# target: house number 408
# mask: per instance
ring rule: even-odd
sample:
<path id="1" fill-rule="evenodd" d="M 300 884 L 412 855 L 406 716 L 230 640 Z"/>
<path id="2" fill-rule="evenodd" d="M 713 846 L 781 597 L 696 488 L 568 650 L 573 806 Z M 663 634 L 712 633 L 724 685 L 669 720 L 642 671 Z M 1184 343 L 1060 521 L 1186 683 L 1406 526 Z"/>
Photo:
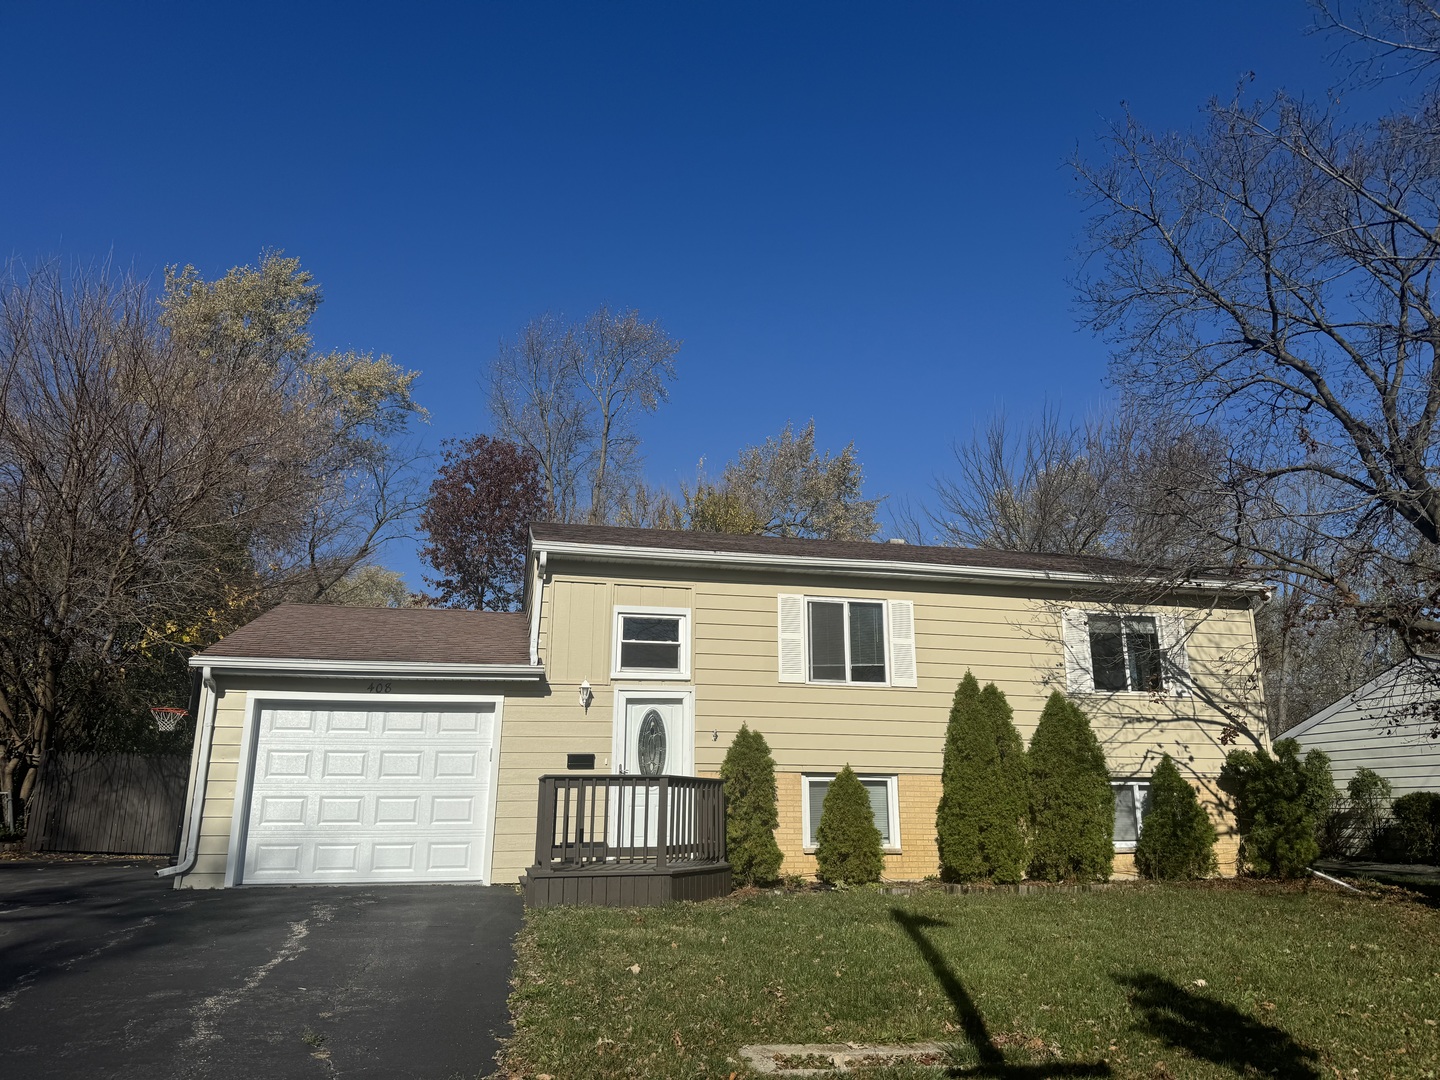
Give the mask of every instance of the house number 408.
<path id="1" fill-rule="evenodd" d="M 367 688 L 368 692 L 375 693 L 391 693 L 392 686 L 390 681 L 373 681 L 368 684 Z"/>

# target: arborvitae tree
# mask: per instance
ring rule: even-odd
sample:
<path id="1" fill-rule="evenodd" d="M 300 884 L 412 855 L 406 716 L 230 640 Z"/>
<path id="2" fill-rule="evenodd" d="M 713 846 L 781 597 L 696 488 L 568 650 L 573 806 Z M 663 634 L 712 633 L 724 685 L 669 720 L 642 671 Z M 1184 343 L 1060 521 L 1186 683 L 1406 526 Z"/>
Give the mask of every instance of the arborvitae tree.
<path id="1" fill-rule="evenodd" d="M 971 881 L 987 877 L 980 851 L 979 832 L 980 808 L 984 800 L 982 772 L 976 766 L 977 748 L 983 740 L 979 706 L 980 685 L 968 669 L 954 695 L 943 751 L 942 792 L 937 812 L 936 826 L 941 878 L 946 881 Z"/>
<path id="2" fill-rule="evenodd" d="M 731 743 L 721 767 L 726 803 L 726 830 L 727 854 L 736 882 L 745 885 L 762 884 L 776 880 L 783 856 L 774 837 L 778 821 L 775 763 L 763 735 L 743 724 Z"/>
<path id="3" fill-rule="evenodd" d="M 943 880 L 951 881 L 993 880 L 1004 883 L 1018 882 L 1025 870 L 1026 763 L 1023 744 L 1004 694 L 990 683 L 982 691 L 972 673 L 967 671 L 955 694 L 947 730 L 942 775 L 942 796 L 937 812 L 937 839 Z"/>
<path id="4" fill-rule="evenodd" d="M 1060 692 L 1053 693 L 1046 704 L 1034 734 L 1029 752 L 1031 820 L 1032 831 L 1030 875 L 1044 880 L 1106 880 L 1110 875 L 1113 857 L 1114 800 L 1104 754 L 1084 712 Z"/>
<path id="5" fill-rule="evenodd" d="M 1194 789 L 1185 779 L 1168 754 L 1163 756 L 1151 779 L 1149 799 L 1142 830 L 1135 849 L 1136 868 L 1142 877 L 1166 880 L 1187 880 L 1208 877 L 1216 872 L 1215 842 L 1217 830 L 1200 804 Z"/>
<path id="6" fill-rule="evenodd" d="M 1297 878 L 1305 875 L 1309 866 L 1320 854 L 1316 829 L 1335 796 L 1328 756 L 1313 748 L 1301 760 L 1299 743 L 1292 739 L 1281 739 L 1274 744 L 1274 756 L 1261 749 L 1253 752 L 1238 750 L 1229 753 L 1219 779 L 1223 789 L 1235 796 L 1237 825 L 1242 836 L 1242 855 L 1252 872 L 1261 877 Z"/>
<path id="7" fill-rule="evenodd" d="M 817 831 L 817 850 L 818 876 L 822 881 L 839 884 L 859 884 L 878 881 L 883 869 L 883 856 L 880 832 L 875 824 L 868 793 L 848 763 L 830 784 L 823 802 L 821 819 Z"/>

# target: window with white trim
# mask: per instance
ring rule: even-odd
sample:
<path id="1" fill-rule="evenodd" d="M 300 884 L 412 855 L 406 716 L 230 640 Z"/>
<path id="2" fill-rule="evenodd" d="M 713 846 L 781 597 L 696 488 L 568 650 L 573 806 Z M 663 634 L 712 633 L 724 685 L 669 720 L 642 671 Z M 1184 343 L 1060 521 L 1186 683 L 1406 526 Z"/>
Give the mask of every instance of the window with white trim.
<path id="1" fill-rule="evenodd" d="M 1165 688 L 1163 656 L 1155 618 L 1151 616 L 1113 616 L 1091 614 L 1088 629 L 1094 686 L 1097 691 L 1133 691 L 1162 692 Z"/>
<path id="2" fill-rule="evenodd" d="M 1144 693 L 1154 695 L 1186 695 L 1189 691 L 1189 662 L 1186 649 L 1187 623 L 1181 612 L 1136 614 L 1068 609 L 1062 619 L 1067 689 L 1072 694 L 1106 693 Z"/>
<path id="3" fill-rule="evenodd" d="M 1117 851 L 1133 851 L 1140 834 L 1148 804 L 1150 785 L 1148 781 L 1111 781 L 1115 801 L 1114 844 Z"/>
<path id="4" fill-rule="evenodd" d="M 885 610 L 883 602 L 814 599 L 807 602 L 807 619 L 810 681 L 885 683 L 887 679 L 885 635 Z"/>
<path id="5" fill-rule="evenodd" d="M 908 687 L 916 686 L 915 618 L 913 601 L 784 595 L 779 595 L 779 676 L 781 682 Z"/>
<path id="6" fill-rule="evenodd" d="M 868 795 L 876 826 L 880 833 L 882 847 L 888 851 L 898 851 L 900 847 L 898 812 L 898 778 L 893 775 L 862 775 L 858 776 Z M 806 850 L 813 850 L 817 843 L 817 832 L 822 815 L 824 799 L 834 774 L 813 775 L 805 774 L 802 778 L 802 824 Z"/>
<path id="7" fill-rule="evenodd" d="M 689 678 L 689 611 L 681 609 L 632 607 L 616 609 L 615 614 L 613 675 L 638 678 Z"/>

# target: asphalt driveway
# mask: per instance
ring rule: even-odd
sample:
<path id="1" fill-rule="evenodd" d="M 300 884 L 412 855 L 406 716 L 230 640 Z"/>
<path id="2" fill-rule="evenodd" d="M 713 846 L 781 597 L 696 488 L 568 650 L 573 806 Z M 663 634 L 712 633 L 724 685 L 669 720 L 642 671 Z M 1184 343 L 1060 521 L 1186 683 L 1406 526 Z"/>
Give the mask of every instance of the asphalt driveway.
<path id="1" fill-rule="evenodd" d="M 457 886 L 261 888 L 179 893 L 157 879 L 151 866 L 0 863 L 0 1056 L 5 1074 L 30 1078 L 270 1078 L 468 1080 L 488 1074 L 509 1019 L 506 1008 L 513 939 L 521 920 L 521 898 L 510 889 Z"/>

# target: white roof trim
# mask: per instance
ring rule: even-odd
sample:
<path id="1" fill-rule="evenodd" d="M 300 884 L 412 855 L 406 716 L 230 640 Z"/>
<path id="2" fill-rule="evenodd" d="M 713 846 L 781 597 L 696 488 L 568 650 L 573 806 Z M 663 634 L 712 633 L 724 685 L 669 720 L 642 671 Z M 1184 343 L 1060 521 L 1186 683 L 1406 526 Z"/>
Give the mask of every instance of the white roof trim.
<path id="1" fill-rule="evenodd" d="M 523 664 L 513 665 L 492 665 L 438 662 L 402 662 L 310 659 L 300 658 L 227 657 L 211 655 L 198 655 L 189 661 L 190 667 L 208 667 L 216 671 L 249 671 L 333 677 L 368 675 L 385 675 L 393 677 L 473 679 L 516 681 L 531 681 L 544 679 L 544 666 Z"/>
<path id="2" fill-rule="evenodd" d="M 1434 663 L 1434 659 L 1423 656 L 1410 656 L 1395 664 L 1350 693 L 1344 696 L 1305 720 L 1281 733 L 1278 738 L 1293 738 L 1306 734 L 1335 715 L 1366 698 L 1386 684 L 1398 682 L 1405 669 L 1415 664 Z"/>
<path id="3" fill-rule="evenodd" d="M 1057 584 L 1098 584 L 1116 580 L 1105 575 L 1085 572 L 1008 569 L 802 555 L 709 551 L 532 539 L 533 549 L 538 552 L 607 561 L 693 565 L 733 564 L 778 569 L 808 569 L 868 576 L 919 579 L 947 579 L 978 582 L 1004 581 L 1041 582 Z M 1269 595 L 1272 588 L 1261 583 L 1195 579 L 1177 583 L 1180 588 Z M 1166 578 L 1144 577 L 1136 580 L 1145 584 L 1167 585 Z"/>

